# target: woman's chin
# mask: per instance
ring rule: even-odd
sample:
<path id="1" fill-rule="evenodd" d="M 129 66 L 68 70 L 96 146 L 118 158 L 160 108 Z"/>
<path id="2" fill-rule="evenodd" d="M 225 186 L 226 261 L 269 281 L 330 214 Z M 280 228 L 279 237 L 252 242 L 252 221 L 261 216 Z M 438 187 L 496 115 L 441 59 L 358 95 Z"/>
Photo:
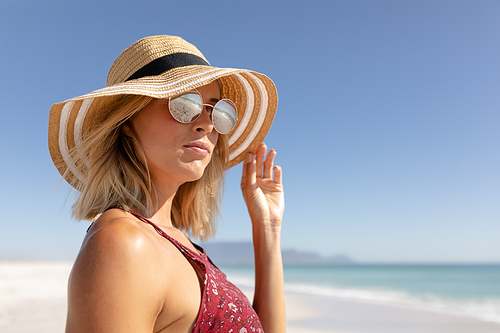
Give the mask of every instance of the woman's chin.
<path id="1" fill-rule="evenodd" d="M 187 180 L 185 181 L 187 182 L 191 182 L 199 180 L 203 175 L 206 168 L 206 164 L 201 161 L 190 162 L 186 167 L 186 171 L 185 176 Z"/>

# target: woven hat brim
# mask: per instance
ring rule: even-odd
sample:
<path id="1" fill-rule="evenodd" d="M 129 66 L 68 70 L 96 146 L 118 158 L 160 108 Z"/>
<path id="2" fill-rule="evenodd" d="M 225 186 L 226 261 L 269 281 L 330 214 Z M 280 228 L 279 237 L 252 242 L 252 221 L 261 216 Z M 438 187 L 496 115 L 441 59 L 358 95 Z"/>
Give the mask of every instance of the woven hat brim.
<path id="1" fill-rule="evenodd" d="M 231 99 L 236 105 L 238 112 L 238 118 L 235 128 L 228 134 L 229 138 L 230 153 L 227 168 L 234 166 L 243 160 L 247 152 L 254 152 L 266 136 L 270 128 L 276 111 L 278 98 L 276 88 L 271 79 L 264 75 L 256 72 L 242 69 L 210 67 L 197 65 L 175 68 L 160 75 L 132 80 L 97 90 L 93 92 L 53 105 L 50 109 L 48 138 L 49 150 L 53 161 L 61 175 L 63 175 L 68 183 L 79 190 L 85 178 L 84 163 L 72 160 L 71 151 L 81 143 L 88 131 L 101 121 L 106 114 L 107 108 L 125 95 L 142 95 L 157 98 L 168 98 L 207 84 L 218 79 L 221 83 L 221 97 Z"/>

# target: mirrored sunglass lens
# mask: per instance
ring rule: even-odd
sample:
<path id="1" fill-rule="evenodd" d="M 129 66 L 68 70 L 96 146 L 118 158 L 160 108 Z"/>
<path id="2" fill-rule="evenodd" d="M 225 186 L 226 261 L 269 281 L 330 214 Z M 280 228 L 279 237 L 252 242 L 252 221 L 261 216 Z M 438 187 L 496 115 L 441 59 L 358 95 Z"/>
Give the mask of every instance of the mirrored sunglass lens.
<path id="1" fill-rule="evenodd" d="M 202 102 L 201 96 L 195 93 L 188 93 L 182 95 L 178 97 L 172 98 L 169 103 L 170 111 L 173 117 L 178 121 L 182 123 L 190 123 L 197 119 L 201 112 L 203 107 Z"/>
<path id="2" fill-rule="evenodd" d="M 221 100 L 215 105 L 212 116 L 213 124 L 215 128 L 218 132 L 222 134 L 226 134 L 230 132 L 234 127 L 236 123 L 237 118 L 237 114 L 234 106 L 230 103 L 223 100 Z"/>

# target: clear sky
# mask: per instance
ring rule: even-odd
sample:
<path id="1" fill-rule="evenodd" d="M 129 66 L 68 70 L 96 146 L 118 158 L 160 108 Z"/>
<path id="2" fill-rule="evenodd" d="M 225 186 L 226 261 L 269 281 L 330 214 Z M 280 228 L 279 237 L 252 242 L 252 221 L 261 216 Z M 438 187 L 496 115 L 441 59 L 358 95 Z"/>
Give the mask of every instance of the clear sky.
<path id="1" fill-rule="evenodd" d="M 116 57 L 133 42 L 148 35 L 164 34 L 179 35 L 196 45 L 214 66 L 246 68 L 265 73 L 275 81 L 280 97 L 277 115 L 265 143 L 278 151 L 277 161 L 284 169 L 286 208 L 282 239 L 283 247 L 319 252 L 324 255 L 346 254 L 361 262 L 500 262 L 500 1 L 310 1 L 103 1 L 31 1 L 3 0 L 0 5 L 0 86 L 2 100 L 0 142 L 1 146 L 0 181 L 0 258 L 74 259 L 88 224 L 71 220 L 70 211 L 73 195 L 64 204 L 70 187 L 61 180 L 49 156 L 47 145 L 48 112 L 52 104 L 104 87 L 108 69 Z M 251 240 L 250 225 L 239 189 L 240 164 L 228 172 L 223 210 L 224 221 L 219 227 L 216 241 Z"/>

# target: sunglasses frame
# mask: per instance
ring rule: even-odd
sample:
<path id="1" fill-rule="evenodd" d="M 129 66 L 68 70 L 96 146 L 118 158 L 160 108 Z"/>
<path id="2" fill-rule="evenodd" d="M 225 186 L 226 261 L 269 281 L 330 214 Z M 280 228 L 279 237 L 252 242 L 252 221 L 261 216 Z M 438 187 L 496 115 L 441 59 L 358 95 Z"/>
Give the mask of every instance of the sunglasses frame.
<path id="1" fill-rule="evenodd" d="M 200 96 L 202 102 L 203 102 L 203 96 L 198 90 L 194 89 L 189 91 L 188 91 L 172 97 L 168 97 L 168 108 L 170 113 L 175 120 L 180 123 L 185 124 L 189 124 L 194 122 L 199 119 L 202 113 L 205 106 L 211 108 L 210 112 L 208 109 L 210 119 L 215 130 L 220 134 L 227 134 L 232 131 L 235 127 L 238 119 L 238 114 L 237 109 L 235 104 L 232 100 L 224 98 L 217 101 L 214 105 L 202 103 L 202 107 L 201 111 L 195 118 L 188 122 L 184 122 L 177 119 L 174 115 L 171 108 L 170 103 L 172 99 L 178 98 L 184 95 L 190 94 L 194 93 Z M 217 104 L 221 102 L 225 102 L 232 106 L 235 112 L 235 122 L 233 127 L 227 132 L 223 133 L 218 130 L 215 126 L 213 119 L 213 115 L 217 105 Z"/>

